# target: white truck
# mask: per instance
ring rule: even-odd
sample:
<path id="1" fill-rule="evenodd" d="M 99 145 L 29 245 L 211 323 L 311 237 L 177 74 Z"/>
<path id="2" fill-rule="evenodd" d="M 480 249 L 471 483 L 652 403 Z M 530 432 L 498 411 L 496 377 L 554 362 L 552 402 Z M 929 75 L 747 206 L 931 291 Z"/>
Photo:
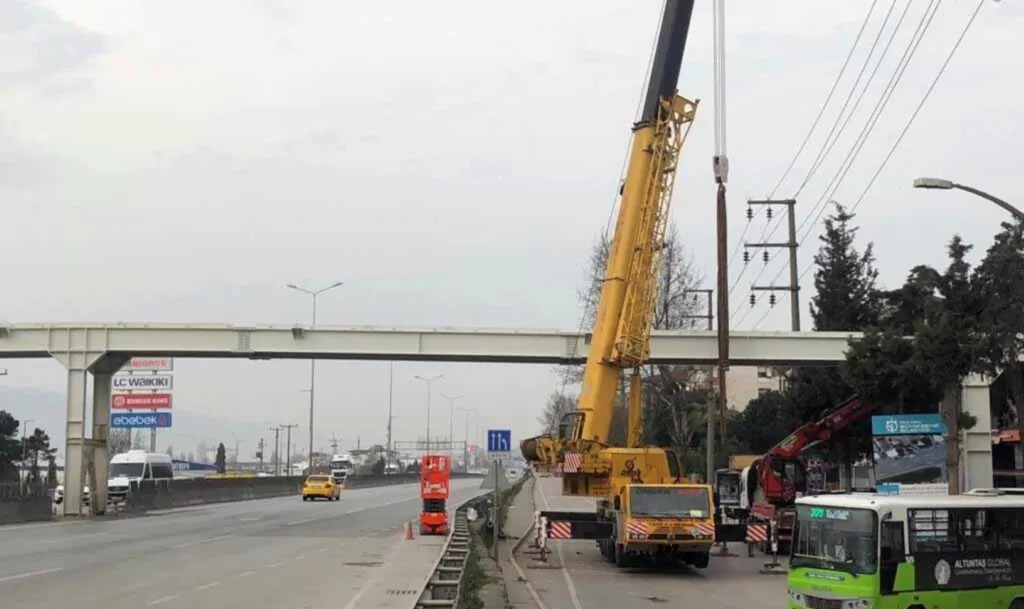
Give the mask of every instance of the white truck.
<path id="1" fill-rule="evenodd" d="M 330 463 L 330 473 L 336 484 L 344 484 L 348 476 L 352 473 L 353 468 L 352 457 L 348 454 L 337 454 L 332 456 Z"/>

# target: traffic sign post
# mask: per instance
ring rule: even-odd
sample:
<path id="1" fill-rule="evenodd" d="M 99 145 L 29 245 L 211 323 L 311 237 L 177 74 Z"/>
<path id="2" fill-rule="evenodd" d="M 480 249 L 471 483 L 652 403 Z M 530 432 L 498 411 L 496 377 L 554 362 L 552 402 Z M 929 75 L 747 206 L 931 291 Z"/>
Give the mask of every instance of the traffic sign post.
<path id="1" fill-rule="evenodd" d="M 494 472 L 494 491 L 492 515 L 492 530 L 493 540 L 492 547 L 494 551 L 493 559 L 497 562 L 499 558 L 498 549 L 501 528 L 500 517 L 500 495 L 499 472 L 504 468 L 499 456 L 509 455 L 511 451 L 511 430 L 505 429 L 491 429 L 487 431 L 488 452 L 492 457 L 492 468 Z"/>
<path id="2" fill-rule="evenodd" d="M 488 431 L 488 453 L 507 453 L 511 452 L 511 431 L 507 429 L 493 429 Z"/>

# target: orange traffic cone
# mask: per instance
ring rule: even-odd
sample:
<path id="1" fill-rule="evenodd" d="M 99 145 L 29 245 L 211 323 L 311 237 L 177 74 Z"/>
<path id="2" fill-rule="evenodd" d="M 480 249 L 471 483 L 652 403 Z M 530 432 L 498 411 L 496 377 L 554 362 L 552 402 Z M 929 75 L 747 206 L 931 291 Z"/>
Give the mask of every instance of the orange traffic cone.
<path id="1" fill-rule="evenodd" d="M 414 540 L 413 529 L 413 525 L 412 521 L 405 521 L 405 540 Z"/>

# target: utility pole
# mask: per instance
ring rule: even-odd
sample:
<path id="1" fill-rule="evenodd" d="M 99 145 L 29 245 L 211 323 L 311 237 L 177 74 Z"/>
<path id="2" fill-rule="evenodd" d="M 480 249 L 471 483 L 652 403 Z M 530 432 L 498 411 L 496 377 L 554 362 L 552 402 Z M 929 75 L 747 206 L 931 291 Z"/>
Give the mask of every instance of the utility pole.
<path id="1" fill-rule="evenodd" d="M 771 218 L 771 205 L 785 206 L 787 215 L 789 237 L 787 242 L 744 243 L 745 248 L 756 247 L 763 248 L 763 258 L 766 265 L 769 260 L 768 249 L 774 249 L 785 248 L 789 250 L 789 284 L 784 286 L 766 285 L 757 285 L 751 286 L 751 291 L 769 291 L 769 302 L 772 307 L 775 303 L 775 292 L 790 292 L 791 318 L 792 331 L 800 331 L 799 280 L 797 254 L 798 245 L 796 233 L 795 212 L 795 200 L 790 199 L 785 200 L 748 200 L 748 206 L 768 206 L 768 218 Z M 750 262 L 749 252 L 744 251 L 744 262 Z M 750 294 L 751 304 L 756 303 L 756 295 Z M 748 217 L 753 214 L 748 208 Z"/>
<path id="2" fill-rule="evenodd" d="M 235 438 L 234 454 L 233 463 L 233 469 L 237 474 L 238 470 L 239 449 L 239 441 L 236 435 Z"/>
<path id="3" fill-rule="evenodd" d="M 716 208 L 717 248 L 718 359 L 718 398 L 715 408 L 709 402 L 707 411 L 706 462 L 706 484 L 714 484 L 715 461 L 716 409 L 720 412 L 723 424 L 727 405 L 727 373 L 729 366 L 728 244 L 726 190 L 729 167 L 726 143 L 725 18 L 724 0 L 715 0 L 713 8 L 714 46 L 714 94 L 715 150 L 713 158 L 713 175 L 717 185 Z"/>
<path id="4" fill-rule="evenodd" d="M 336 434 L 332 434 L 331 441 L 332 455 L 337 453 L 339 443 L 339 439 L 337 438 Z"/>
<path id="5" fill-rule="evenodd" d="M 390 472 L 390 462 L 392 447 L 393 395 L 394 365 L 394 360 L 389 363 L 389 379 L 388 402 L 388 417 L 386 429 L 386 473 Z"/>
<path id="6" fill-rule="evenodd" d="M 262 475 L 263 471 L 264 459 L 264 440 L 261 436 L 258 443 L 258 449 L 257 456 L 259 460 L 259 471 Z"/>
<path id="7" fill-rule="evenodd" d="M 696 303 L 702 293 L 706 299 L 706 313 L 702 315 L 684 315 L 683 319 L 702 319 L 707 321 L 707 330 L 711 332 L 714 328 L 713 323 L 714 318 L 713 307 L 713 289 L 692 289 L 688 290 L 684 290 L 684 293 L 690 293 L 694 294 L 694 302 Z"/>
<path id="8" fill-rule="evenodd" d="M 291 476 L 290 462 L 291 448 L 291 443 L 290 438 L 292 429 L 297 427 L 297 424 L 292 424 L 288 425 L 281 425 L 281 428 L 286 430 L 286 463 L 285 476 Z"/>
<path id="9" fill-rule="evenodd" d="M 280 426 L 269 429 L 275 433 L 275 447 L 273 456 L 274 468 L 274 475 L 276 476 L 280 475 L 279 460 L 279 436 L 281 428 Z"/>

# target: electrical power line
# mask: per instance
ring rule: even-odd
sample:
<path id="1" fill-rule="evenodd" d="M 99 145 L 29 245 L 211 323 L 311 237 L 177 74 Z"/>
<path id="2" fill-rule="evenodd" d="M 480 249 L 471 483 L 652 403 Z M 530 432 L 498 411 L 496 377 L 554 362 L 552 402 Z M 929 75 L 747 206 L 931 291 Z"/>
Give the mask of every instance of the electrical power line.
<path id="1" fill-rule="evenodd" d="M 918 24 L 879 99 L 857 137 L 853 145 L 834 174 L 821 196 L 801 222 L 798 231 L 804 227 L 813 215 L 814 220 L 798 241 L 802 243 L 817 224 L 827 207 L 827 203 L 835 195 L 892 97 L 931 23 L 943 0 L 931 0 L 925 9 Z M 778 251 L 767 262 L 755 279 L 756 282 L 778 255 Z M 869 80 L 873 80 L 874 74 L 880 66 L 884 55 L 880 59 Z M 885 49 L 890 46 L 895 33 L 895 29 Z M 909 0 L 908 5 L 914 0 Z M 781 275 L 781 270 L 776 278 Z M 746 313 L 740 319 L 745 318 Z"/>
<path id="2" fill-rule="evenodd" d="M 832 84 L 821 107 L 799 147 L 782 175 L 765 199 L 771 200 L 789 175 L 811 138 L 842 79 L 870 19 L 878 0 L 873 0 L 836 78 Z M 735 248 L 729 258 L 728 265 L 731 266 L 744 241 L 743 240 L 753 220 L 762 212 L 759 208 L 745 225 Z M 730 289 L 730 295 L 747 267 L 743 266 L 734 285 Z M 760 243 L 765 241 L 767 232 L 767 224 L 759 239 Z"/>
<path id="3" fill-rule="evenodd" d="M 931 82 L 924 95 L 905 125 L 900 134 L 893 144 L 861 194 L 851 208 L 851 214 L 858 207 L 902 141 L 937 85 L 975 21 L 986 0 L 979 0 L 971 16 L 961 32 L 956 42 L 945 59 L 938 72 Z M 813 266 L 813 262 L 804 268 L 799 277 L 801 280 Z M 765 319 L 770 311 L 770 308 L 754 325 L 754 329 Z"/>

